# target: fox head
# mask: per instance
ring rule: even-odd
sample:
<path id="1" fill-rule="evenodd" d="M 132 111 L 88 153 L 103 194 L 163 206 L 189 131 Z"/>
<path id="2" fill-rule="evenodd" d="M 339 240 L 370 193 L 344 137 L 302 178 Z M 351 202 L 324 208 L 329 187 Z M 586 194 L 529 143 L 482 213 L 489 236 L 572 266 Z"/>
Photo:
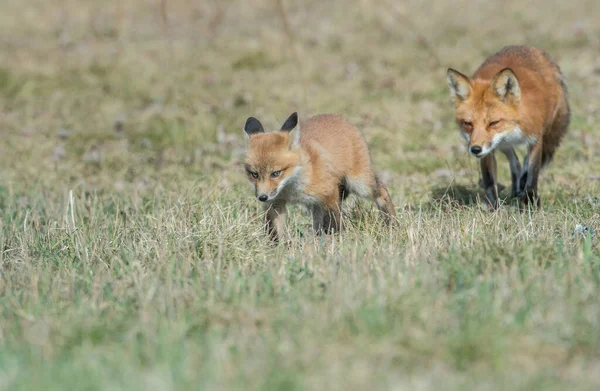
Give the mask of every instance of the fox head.
<path id="1" fill-rule="evenodd" d="M 248 145 L 245 167 L 246 172 L 250 181 L 253 185 L 257 199 L 262 202 L 272 201 L 276 199 L 289 183 L 295 179 L 299 171 L 300 157 L 300 130 L 298 126 L 298 116 L 295 111 L 283 124 L 280 130 L 267 133 L 259 121 L 252 116 L 247 119 L 244 129 Z"/>
<path id="2" fill-rule="evenodd" d="M 470 153 L 479 158 L 486 156 L 496 148 L 505 144 L 513 144 L 522 139 L 522 134 L 519 124 L 519 107 L 521 99 L 521 91 L 517 77 L 511 69 L 507 68 L 498 72 L 491 81 L 487 80 L 472 79 L 453 69 L 447 69 L 447 80 L 455 106 L 455 119 L 468 143 L 468 149 Z"/>

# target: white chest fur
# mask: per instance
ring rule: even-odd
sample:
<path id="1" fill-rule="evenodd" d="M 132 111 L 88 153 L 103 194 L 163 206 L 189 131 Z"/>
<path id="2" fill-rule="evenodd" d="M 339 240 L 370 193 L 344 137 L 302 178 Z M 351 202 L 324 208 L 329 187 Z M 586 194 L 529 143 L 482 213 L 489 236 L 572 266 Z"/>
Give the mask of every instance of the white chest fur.
<path id="1" fill-rule="evenodd" d="M 535 143 L 536 139 L 535 137 L 528 136 L 520 129 L 521 128 L 517 126 L 511 130 L 499 133 L 493 137 L 492 142 L 492 149 L 506 147 L 510 146 L 512 147 L 523 144 L 531 144 Z"/>
<path id="2" fill-rule="evenodd" d="M 278 192 L 276 198 L 280 199 L 292 204 L 301 204 L 307 206 L 313 205 L 319 201 L 316 198 L 305 193 L 306 184 L 304 182 L 302 167 L 299 166 L 294 169 L 294 172 L 280 183 L 277 190 Z"/>

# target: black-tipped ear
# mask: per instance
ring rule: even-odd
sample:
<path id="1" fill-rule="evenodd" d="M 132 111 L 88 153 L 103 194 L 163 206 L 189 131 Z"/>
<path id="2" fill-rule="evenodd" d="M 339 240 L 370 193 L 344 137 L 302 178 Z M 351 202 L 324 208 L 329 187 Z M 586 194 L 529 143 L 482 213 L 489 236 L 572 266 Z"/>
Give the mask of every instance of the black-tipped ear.
<path id="1" fill-rule="evenodd" d="M 281 128 L 281 131 L 291 131 L 297 126 L 298 122 L 298 116 L 297 112 L 293 112 L 284 123 Z"/>
<path id="2" fill-rule="evenodd" d="M 249 117 L 246 122 L 244 128 L 244 130 L 248 136 L 252 135 L 253 134 L 260 133 L 264 132 L 264 129 L 262 125 L 257 119 L 253 117 Z"/>

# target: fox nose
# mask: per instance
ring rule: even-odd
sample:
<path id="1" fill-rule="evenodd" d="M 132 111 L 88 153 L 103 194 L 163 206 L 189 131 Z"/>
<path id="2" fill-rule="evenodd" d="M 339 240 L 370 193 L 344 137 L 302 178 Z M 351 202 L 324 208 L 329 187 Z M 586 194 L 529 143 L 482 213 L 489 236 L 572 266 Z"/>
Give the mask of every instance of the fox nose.
<path id="1" fill-rule="evenodd" d="M 480 154 L 482 152 L 482 148 L 479 146 L 471 146 L 470 149 L 471 154 L 476 155 L 476 156 Z"/>
<path id="2" fill-rule="evenodd" d="M 263 202 L 267 201 L 268 197 L 266 194 L 262 194 L 258 196 L 258 200 L 262 202 Z"/>

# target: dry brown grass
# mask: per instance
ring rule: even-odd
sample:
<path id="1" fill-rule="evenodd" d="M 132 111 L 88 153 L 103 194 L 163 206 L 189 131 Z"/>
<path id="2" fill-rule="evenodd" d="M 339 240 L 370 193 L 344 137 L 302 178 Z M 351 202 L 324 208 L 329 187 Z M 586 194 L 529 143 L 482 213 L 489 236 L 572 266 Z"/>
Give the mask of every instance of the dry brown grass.
<path id="1" fill-rule="evenodd" d="M 0 389 L 186 389 L 209 388 L 278 389 L 598 389 L 600 246 L 597 236 L 576 234 L 578 224 L 599 230 L 600 116 L 600 10 L 595 1 L 482 2 L 358 1 L 126 1 L 122 2 L 7 0 L 0 14 L 0 179 Z M 447 66 L 471 72 L 485 57 L 506 44 L 530 44 L 546 49 L 560 64 L 567 78 L 573 111 L 572 127 L 553 164 L 541 175 L 540 190 L 545 203 L 543 211 L 521 214 L 510 204 L 492 214 L 479 203 L 477 162 L 466 154 L 456 131 L 444 77 Z M 314 238 L 308 215 L 297 208 L 290 213 L 289 245 L 271 249 L 262 232 L 260 211 L 239 165 L 244 152 L 243 123 L 252 114 L 272 128 L 296 109 L 304 116 L 325 112 L 341 113 L 361 128 L 398 208 L 399 224 L 395 230 L 382 229 L 370 204 L 351 201 L 347 207 L 348 230 L 340 236 Z M 508 165 L 502 161 L 501 182 L 508 183 Z"/>

